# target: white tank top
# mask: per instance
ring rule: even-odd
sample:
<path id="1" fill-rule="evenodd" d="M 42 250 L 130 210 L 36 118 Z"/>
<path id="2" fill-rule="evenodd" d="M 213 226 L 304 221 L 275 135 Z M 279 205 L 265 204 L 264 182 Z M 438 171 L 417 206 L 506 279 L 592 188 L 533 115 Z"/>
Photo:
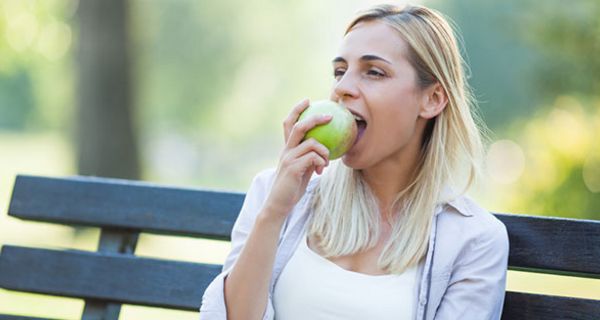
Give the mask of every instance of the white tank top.
<path id="1" fill-rule="evenodd" d="M 366 319 L 389 320 L 413 320 L 416 303 L 415 290 L 417 279 L 417 266 L 409 269 L 400 275 L 371 275 L 347 270 L 321 256 L 308 247 L 306 233 L 304 233 L 296 250 L 282 271 L 274 289 L 273 300 L 275 315 L 275 320 L 362 320 Z"/>

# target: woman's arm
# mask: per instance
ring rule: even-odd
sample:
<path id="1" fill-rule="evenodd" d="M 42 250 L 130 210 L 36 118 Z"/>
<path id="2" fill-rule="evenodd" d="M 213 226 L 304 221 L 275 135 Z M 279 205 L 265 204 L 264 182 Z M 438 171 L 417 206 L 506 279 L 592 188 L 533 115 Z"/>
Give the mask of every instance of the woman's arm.
<path id="1" fill-rule="evenodd" d="M 268 293 L 279 237 L 284 221 L 283 214 L 277 213 L 270 208 L 264 208 L 259 215 L 241 253 L 231 272 L 225 279 L 225 297 L 228 320 L 247 319 L 262 319 L 268 300 Z"/>
<path id="2" fill-rule="evenodd" d="M 273 181 L 275 169 L 269 169 L 261 172 L 255 176 L 246 195 L 240 212 L 233 226 L 231 234 L 231 250 L 226 258 L 222 268 L 222 272 L 209 284 L 203 295 L 200 311 L 200 320 L 226 320 L 227 316 L 225 300 L 225 279 L 231 272 L 234 266 L 238 260 L 252 230 L 257 229 L 253 226 L 257 223 L 257 218 L 263 206 Z"/>
<path id="3" fill-rule="evenodd" d="M 485 232 L 471 243 L 463 258 L 452 272 L 449 284 L 436 313 L 434 319 L 439 320 L 464 319 L 469 320 L 496 320 L 501 318 L 502 309 L 504 300 L 509 248 L 508 234 L 504 225 L 500 223 L 497 228 Z"/>
<path id="4" fill-rule="evenodd" d="M 287 217 L 292 211 L 296 204 L 305 193 L 309 181 L 314 171 L 320 174 L 329 162 L 329 150 L 324 146 L 312 138 L 304 140 L 305 133 L 318 125 L 327 123 L 332 120 L 330 115 L 314 115 L 301 121 L 297 122 L 299 115 L 308 105 L 308 100 L 304 100 L 295 107 L 284 122 L 284 133 L 286 145 L 281 154 L 272 187 L 254 226 L 234 267 L 225 282 L 225 297 L 228 320 L 260 320 L 263 316 L 268 300 L 268 291 L 270 282 L 281 229 Z"/>
<path id="5" fill-rule="evenodd" d="M 272 171 L 268 190 L 260 188 L 263 192 L 249 191 L 239 216 L 232 231 L 232 250 L 225 263 L 221 274 L 210 284 L 205 292 L 201 309 L 201 319 L 212 320 L 262 319 L 270 296 L 268 291 L 282 226 L 286 219 L 305 192 L 309 181 L 314 172 L 320 174 L 329 163 L 329 152 L 327 148 L 312 138 L 304 140 L 305 133 L 317 126 L 330 122 L 332 116 L 322 115 L 314 115 L 298 122 L 297 120 L 301 112 L 308 107 L 309 101 L 305 99 L 295 106 L 284 122 L 284 136 L 286 144 L 280 156 L 278 167 L 273 175 Z"/>

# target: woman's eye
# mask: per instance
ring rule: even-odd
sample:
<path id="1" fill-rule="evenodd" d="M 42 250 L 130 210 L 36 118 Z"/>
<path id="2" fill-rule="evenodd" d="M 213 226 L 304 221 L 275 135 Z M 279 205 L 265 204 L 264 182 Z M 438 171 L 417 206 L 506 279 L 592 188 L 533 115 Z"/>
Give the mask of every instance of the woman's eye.
<path id="1" fill-rule="evenodd" d="M 371 70 L 368 70 L 367 74 L 373 76 L 379 77 L 383 77 L 386 75 L 374 69 L 369 69 Z"/>
<path id="2" fill-rule="evenodd" d="M 343 75 L 345 71 L 342 69 L 335 69 L 333 73 L 334 77 L 336 78 Z"/>
<path id="3" fill-rule="evenodd" d="M 385 74 L 383 72 L 379 71 L 376 69 L 370 69 L 365 73 L 369 76 L 377 78 L 381 78 L 385 77 Z M 333 73 L 334 77 L 335 79 L 344 75 L 346 70 L 342 69 L 335 69 Z"/>

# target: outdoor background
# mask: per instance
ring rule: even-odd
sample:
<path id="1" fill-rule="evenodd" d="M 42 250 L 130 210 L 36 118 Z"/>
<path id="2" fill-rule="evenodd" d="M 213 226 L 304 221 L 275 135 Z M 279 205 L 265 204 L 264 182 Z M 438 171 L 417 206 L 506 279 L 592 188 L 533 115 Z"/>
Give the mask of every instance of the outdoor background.
<path id="1" fill-rule="evenodd" d="M 276 165 L 283 144 L 282 121 L 293 105 L 306 96 L 314 100 L 326 98 L 333 79 L 330 62 L 343 35 L 344 28 L 355 12 L 379 1 L 317 0 L 291 1 L 141 0 L 121 1 L 63 0 L 0 0 L 0 210 L 0 244 L 17 244 L 44 247 L 95 250 L 99 231 L 20 221 L 6 216 L 15 174 L 62 176 L 78 174 L 137 179 L 171 185 L 246 191 L 255 172 Z M 454 0 L 423 1 L 452 17 L 463 35 L 467 60 L 471 67 L 470 81 L 480 103 L 480 112 L 493 134 L 486 159 L 486 179 L 470 194 L 489 211 L 600 220 L 600 58 L 600 4 L 597 0 L 559 1 L 506 0 L 498 1 Z M 221 264 L 230 248 L 228 242 L 178 239 L 162 236 L 141 236 L 137 251 L 139 255 Z M 600 281 L 508 272 L 508 290 L 512 290 L 600 299 Z M 0 291 L 0 312 L 70 319 L 78 318 L 84 304 L 78 300 Z M 122 319 L 198 319 L 195 313 L 126 306 L 122 310 Z"/>

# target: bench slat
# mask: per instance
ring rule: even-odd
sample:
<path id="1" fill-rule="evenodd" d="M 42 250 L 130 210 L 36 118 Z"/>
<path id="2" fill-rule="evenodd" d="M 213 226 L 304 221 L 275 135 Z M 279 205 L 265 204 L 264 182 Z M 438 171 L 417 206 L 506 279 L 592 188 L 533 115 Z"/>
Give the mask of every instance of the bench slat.
<path id="1" fill-rule="evenodd" d="M 197 237 L 230 241 L 231 229 L 240 210 L 245 196 L 243 193 L 215 191 L 202 189 L 187 189 L 153 185 L 149 183 L 126 180 L 88 177 L 52 178 L 20 175 L 16 178 L 9 210 L 9 215 L 27 220 L 76 225 L 131 229 L 154 233 Z"/>
<path id="2" fill-rule="evenodd" d="M 89 177 L 54 178 L 25 176 L 17 176 L 9 211 L 10 215 L 29 220 L 104 227 L 119 227 L 155 233 L 183 235 L 213 239 L 230 240 L 230 233 L 244 198 L 243 193 L 219 192 L 206 190 L 173 188 L 126 180 Z M 518 270 L 594 278 L 600 278 L 600 246 L 594 245 L 600 242 L 600 221 L 540 217 L 506 214 L 496 214 L 505 224 L 509 232 L 511 251 L 509 262 L 512 270 Z"/>
<path id="3" fill-rule="evenodd" d="M 0 320 L 52 320 L 54 319 L 44 318 L 30 317 L 22 316 L 18 316 L 10 315 L 0 314 Z"/>
<path id="4" fill-rule="evenodd" d="M 510 214 L 495 214 L 508 228 L 510 246 L 509 265 L 511 270 L 534 272 L 600 279 L 600 221 L 567 219 L 561 218 L 539 217 Z"/>
<path id="5" fill-rule="evenodd" d="M 7 289 L 72 297 L 103 299 L 131 304 L 155 306 L 196 311 L 199 307 L 202 293 L 210 281 L 220 272 L 221 266 L 124 256 L 101 254 L 79 251 L 59 251 L 9 246 L 3 246 L 0 258 L 0 274 L 3 274 L 0 285 Z M 529 319 L 595 319 L 600 312 L 600 301 L 512 292 L 507 292 L 502 319 L 510 320 Z"/>
<path id="6" fill-rule="evenodd" d="M 197 311 L 200 306 L 202 294 L 212 279 L 220 273 L 222 266 L 196 263 L 144 258 L 126 255 L 80 251 L 59 251 L 4 245 L 0 254 L 0 287 L 11 290 L 55 295 L 68 297 L 97 299 L 130 304 L 161 307 L 193 311 Z"/>
<path id="7" fill-rule="evenodd" d="M 557 320 L 597 320 L 600 313 L 600 300 L 594 300 L 564 297 L 522 293 L 516 292 L 507 292 L 502 316 L 502 320 L 527 320 L 534 319 Z"/>

